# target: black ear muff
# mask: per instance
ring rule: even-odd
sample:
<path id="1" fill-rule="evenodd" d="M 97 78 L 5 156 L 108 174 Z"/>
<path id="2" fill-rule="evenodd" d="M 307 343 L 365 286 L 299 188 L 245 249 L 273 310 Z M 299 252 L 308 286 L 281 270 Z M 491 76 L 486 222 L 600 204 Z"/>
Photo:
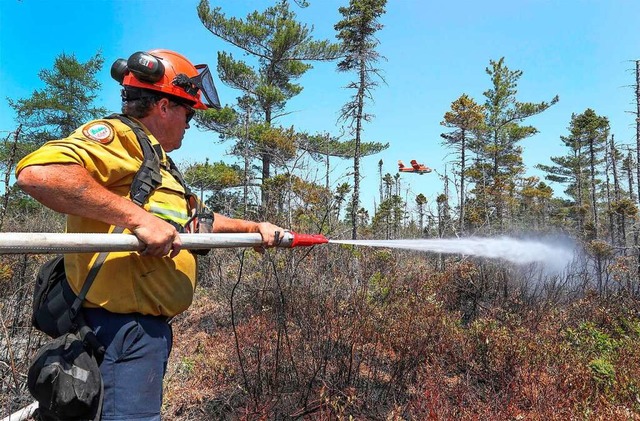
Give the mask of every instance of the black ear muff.
<path id="1" fill-rule="evenodd" d="M 130 56 L 126 63 L 127 69 L 139 80 L 151 83 L 157 82 L 164 76 L 164 66 L 159 59 L 145 52 L 137 52 Z"/>
<path id="2" fill-rule="evenodd" d="M 124 59 L 118 59 L 112 64 L 110 74 L 111 72 L 111 77 L 121 84 L 127 71 L 127 61 Z"/>

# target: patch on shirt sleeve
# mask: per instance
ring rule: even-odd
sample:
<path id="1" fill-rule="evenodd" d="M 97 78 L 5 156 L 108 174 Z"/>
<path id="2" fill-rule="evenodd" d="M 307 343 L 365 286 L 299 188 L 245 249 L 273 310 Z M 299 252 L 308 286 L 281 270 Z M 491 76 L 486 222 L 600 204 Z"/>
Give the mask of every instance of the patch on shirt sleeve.
<path id="1" fill-rule="evenodd" d="M 98 142 L 102 144 L 108 144 L 113 140 L 114 136 L 114 131 L 112 126 L 108 123 L 101 121 L 97 122 L 93 122 L 85 126 L 82 131 L 85 137 L 91 140 Z"/>

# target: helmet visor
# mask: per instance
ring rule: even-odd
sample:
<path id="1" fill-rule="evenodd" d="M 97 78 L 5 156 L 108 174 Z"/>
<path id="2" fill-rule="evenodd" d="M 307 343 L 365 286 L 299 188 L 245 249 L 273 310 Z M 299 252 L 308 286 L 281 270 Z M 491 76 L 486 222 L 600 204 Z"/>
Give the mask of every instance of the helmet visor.
<path id="1" fill-rule="evenodd" d="M 206 64 L 195 65 L 199 75 L 190 78 L 185 74 L 182 73 L 177 75 L 172 82 L 172 84 L 182 89 L 188 94 L 197 98 L 198 92 L 202 92 L 201 101 L 208 108 L 221 108 L 217 92 L 209 69 Z"/>
<path id="2" fill-rule="evenodd" d="M 206 106 L 220 109 L 221 107 L 218 95 L 208 65 L 204 64 L 200 64 L 195 66 L 198 71 L 198 76 L 191 78 L 193 83 L 200 89 L 203 97 L 203 102 Z"/>

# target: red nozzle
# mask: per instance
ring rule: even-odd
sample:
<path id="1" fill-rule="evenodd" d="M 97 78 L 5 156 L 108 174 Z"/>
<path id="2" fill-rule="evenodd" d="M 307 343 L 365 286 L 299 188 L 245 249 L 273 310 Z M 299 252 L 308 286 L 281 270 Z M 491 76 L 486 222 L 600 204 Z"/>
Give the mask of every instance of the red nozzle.
<path id="1" fill-rule="evenodd" d="M 311 246 L 319 244 L 324 244 L 330 242 L 324 235 L 320 234 L 299 234 L 294 232 L 290 232 L 293 238 L 290 247 L 305 246 Z"/>

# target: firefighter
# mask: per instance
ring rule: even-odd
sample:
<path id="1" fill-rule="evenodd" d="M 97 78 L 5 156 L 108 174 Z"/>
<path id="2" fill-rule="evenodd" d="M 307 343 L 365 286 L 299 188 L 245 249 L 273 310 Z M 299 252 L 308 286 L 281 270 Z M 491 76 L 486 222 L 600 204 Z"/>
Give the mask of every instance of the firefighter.
<path id="1" fill-rule="evenodd" d="M 127 60 L 119 59 L 112 65 L 111 74 L 122 86 L 122 119 L 115 115 L 84 124 L 66 138 L 49 142 L 20 161 L 16 170 L 18 184 L 24 191 L 49 208 L 66 215 L 66 231 L 76 233 L 110 233 L 120 227 L 133 234 L 147 246 L 140 252 L 110 252 L 100 267 L 83 304 L 84 317 L 106 350 L 100 369 L 104 384 L 103 420 L 159 420 L 162 401 L 162 382 L 172 344 L 172 332 L 168 320 L 187 309 L 192 302 L 196 281 L 196 256 L 188 250 L 182 250 L 179 234 L 187 225 L 193 229 L 196 225 L 192 217 L 200 210 L 166 154 L 179 148 L 196 109 L 219 108 L 220 104 L 209 69 L 206 65 L 194 65 L 182 55 L 167 49 L 133 53 Z M 211 232 L 261 233 L 264 248 L 274 246 L 276 232 L 284 230 L 270 223 L 236 219 L 214 214 Z M 65 268 L 70 287 L 78 294 L 98 254 L 80 253 L 65 256 Z M 146 137 L 157 155 L 159 168 L 142 175 L 138 174 L 145 159 L 139 137 Z M 131 197 L 142 193 L 149 196 L 139 206 Z M 144 187 L 134 190 L 133 180 Z"/>

